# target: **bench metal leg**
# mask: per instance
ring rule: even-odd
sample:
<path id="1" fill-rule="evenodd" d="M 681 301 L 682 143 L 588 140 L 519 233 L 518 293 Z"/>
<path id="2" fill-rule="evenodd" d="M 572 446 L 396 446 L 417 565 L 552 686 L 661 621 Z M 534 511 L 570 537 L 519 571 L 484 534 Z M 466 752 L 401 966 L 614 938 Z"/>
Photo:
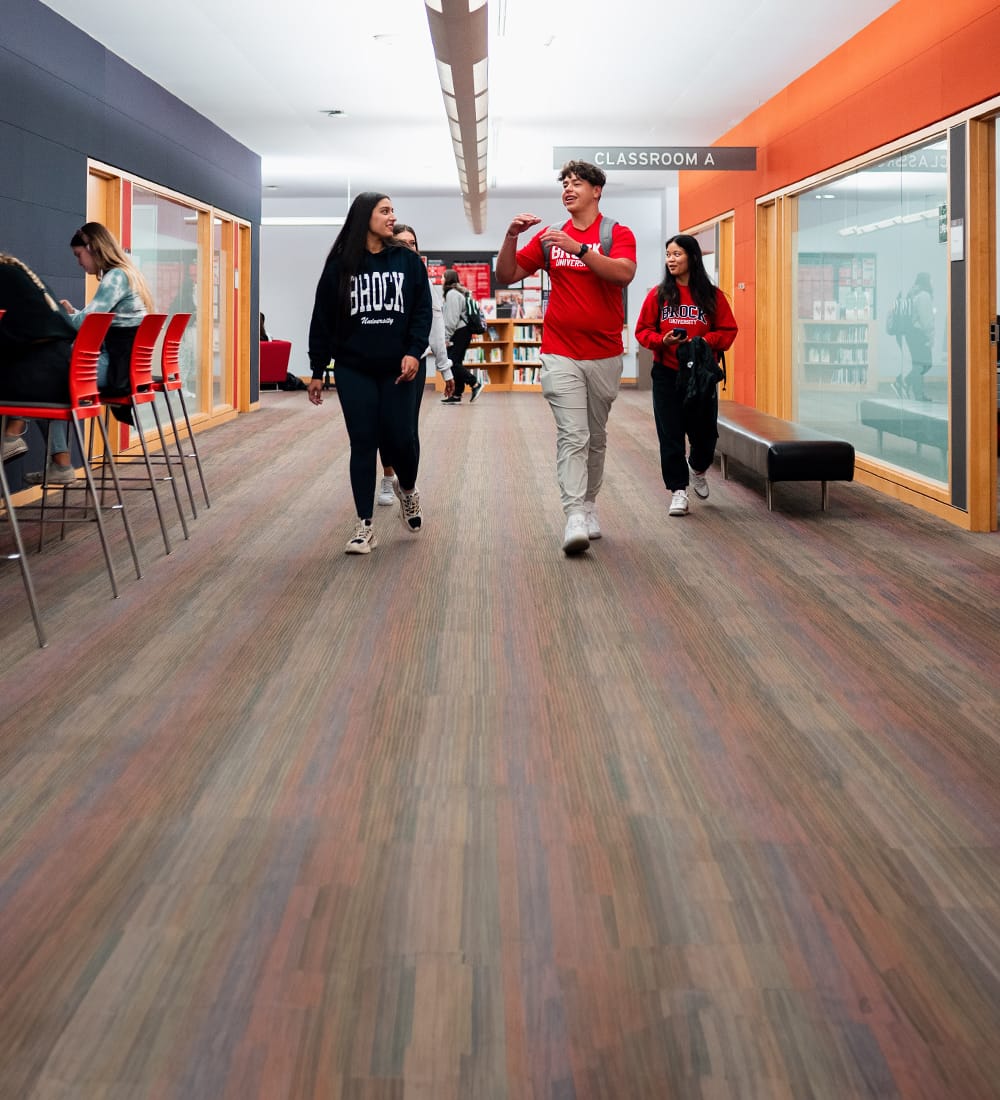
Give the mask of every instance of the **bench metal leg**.
<path id="1" fill-rule="evenodd" d="M 773 483 L 770 479 L 766 479 L 766 499 L 768 511 L 772 511 L 772 487 Z"/>
<path id="2" fill-rule="evenodd" d="M 728 456 L 724 453 L 720 453 L 720 460 L 721 472 L 724 480 L 728 480 Z"/>
<path id="3" fill-rule="evenodd" d="M 821 483 L 821 488 L 822 510 L 827 512 L 829 505 L 829 493 L 828 482 L 824 480 Z"/>

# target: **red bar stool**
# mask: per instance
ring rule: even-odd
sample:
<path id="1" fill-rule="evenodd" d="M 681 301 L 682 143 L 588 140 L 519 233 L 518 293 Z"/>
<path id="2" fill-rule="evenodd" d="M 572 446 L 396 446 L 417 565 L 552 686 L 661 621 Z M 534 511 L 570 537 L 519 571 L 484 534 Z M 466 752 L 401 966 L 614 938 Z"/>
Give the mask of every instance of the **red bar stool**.
<path id="1" fill-rule="evenodd" d="M 113 407 L 129 409 L 141 448 L 147 477 L 127 475 L 120 468 L 133 464 L 130 456 L 106 451 L 99 461 L 102 473 L 109 467 L 119 466 L 118 476 L 125 489 L 150 491 L 153 496 L 166 554 L 173 552 L 157 488 L 157 480 L 167 481 L 171 484 L 185 540 L 190 537 L 170 456 L 155 400 L 156 394 L 153 383 L 152 364 L 157 340 L 166 320 L 166 315 L 148 314 L 138 325 L 130 359 L 130 392 L 123 396 L 101 396 L 101 402 L 106 408 L 106 418 Z M 139 418 L 139 407 L 149 405 L 153 415 L 167 472 L 165 477 L 157 478 Z M 130 482 L 142 482 L 135 485 Z"/>
<path id="2" fill-rule="evenodd" d="M 97 384 L 97 367 L 101 346 L 114 315 L 94 313 L 86 316 L 73 344 L 69 372 L 69 397 L 67 403 L 33 402 L 20 401 L 16 404 L 0 404 L 0 427 L 11 417 L 46 421 L 46 455 L 48 450 L 48 427 L 54 420 L 70 423 L 80 454 L 86 453 L 82 424 L 90 419 L 99 427 L 105 449 L 109 449 L 109 441 L 100 415 L 101 401 Z M 114 597 L 118 598 L 118 586 L 101 511 L 97 487 L 88 464 L 84 464 L 85 487 L 89 503 L 93 505 L 105 561 Z M 142 573 L 118 475 L 112 471 L 117 503 L 111 508 L 120 512 L 138 579 Z M 40 524 L 40 546 L 43 539 L 48 485 L 43 482 L 41 502 L 37 505 L 23 505 L 17 511 L 23 518 Z M 67 515 L 67 491 L 76 487 L 72 484 L 58 486 L 63 492 L 63 507 L 58 522 L 92 522 L 88 513 L 80 517 Z M 7 481 L 4 475 L 1 484 L 6 512 L 14 525 L 17 519 L 11 500 Z M 15 533 L 29 597 L 33 601 L 33 592 L 28 581 L 20 540 Z M 32 610 L 39 636 L 40 644 L 44 644 L 37 616 L 37 608 L 33 603 Z"/>
<path id="3" fill-rule="evenodd" d="M 206 507 L 210 507 L 209 493 L 184 396 L 180 366 L 180 345 L 192 314 L 175 314 L 168 323 L 161 351 L 161 376 L 153 379 L 154 390 L 163 395 L 172 428 L 178 456 L 180 460 L 193 515 L 197 519 L 197 510 L 186 463 L 187 458 L 194 458 Z M 184 442 L 181 438 L 171 398 L 172 391 L 178 394 L 187 434 L 187 441 L 190 451 L 185 451 Z"/>

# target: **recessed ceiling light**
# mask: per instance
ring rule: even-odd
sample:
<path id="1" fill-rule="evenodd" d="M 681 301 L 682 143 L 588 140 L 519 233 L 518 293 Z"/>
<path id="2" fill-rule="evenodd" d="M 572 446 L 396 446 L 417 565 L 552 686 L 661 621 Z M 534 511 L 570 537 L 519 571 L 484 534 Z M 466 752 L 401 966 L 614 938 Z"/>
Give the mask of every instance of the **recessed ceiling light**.
<path id="1" fill-rule="evenodd" d="M 323 109 L 319 112 L 326 115 L 329 117 L 345 117 L 347 112 L 342 109 L 335 108 L 333 109 Z"/>
<path id="2" fill-rule="evenodd" d="M 265 189 L 268 190 L 276 190 L 278 189 L 278 185 L 265 185 Z"/>

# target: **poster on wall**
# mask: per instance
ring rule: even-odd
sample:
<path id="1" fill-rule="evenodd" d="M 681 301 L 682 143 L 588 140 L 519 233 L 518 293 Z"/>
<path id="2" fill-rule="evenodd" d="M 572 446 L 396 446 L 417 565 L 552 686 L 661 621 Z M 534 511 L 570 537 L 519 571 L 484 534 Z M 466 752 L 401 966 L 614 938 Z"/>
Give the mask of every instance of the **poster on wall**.
<path id="1" fill-rule="evenodd" d="M 464 263 L 456 262 L 454 267 L 462 283 L 478 301 L 491 297 L 491 266 L 487 263 Z"/>

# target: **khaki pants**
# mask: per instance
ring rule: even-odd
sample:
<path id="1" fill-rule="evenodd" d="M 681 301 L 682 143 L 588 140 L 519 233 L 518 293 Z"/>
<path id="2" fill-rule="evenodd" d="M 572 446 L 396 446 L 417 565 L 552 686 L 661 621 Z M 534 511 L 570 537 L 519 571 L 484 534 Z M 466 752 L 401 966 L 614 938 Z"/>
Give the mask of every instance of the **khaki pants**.
<path id="1" fill-rule="evenodd" d="M 602 485 L 606 450 L 606 425 L 611 406 L 618 393 L 623 366 L 622 356 L 593 360 L 577 360 L 562 356 L 547 354 L 542 356 L 541 383 L 542 391 L 552 410 L 557 425 L 557 475 L 565 515 L 584 511 L 584 503 L 594 501 Z"/>

